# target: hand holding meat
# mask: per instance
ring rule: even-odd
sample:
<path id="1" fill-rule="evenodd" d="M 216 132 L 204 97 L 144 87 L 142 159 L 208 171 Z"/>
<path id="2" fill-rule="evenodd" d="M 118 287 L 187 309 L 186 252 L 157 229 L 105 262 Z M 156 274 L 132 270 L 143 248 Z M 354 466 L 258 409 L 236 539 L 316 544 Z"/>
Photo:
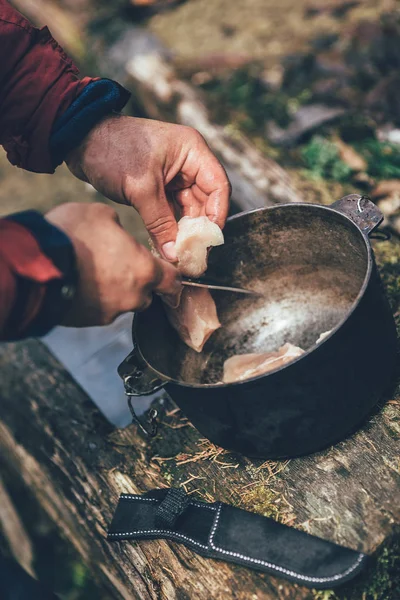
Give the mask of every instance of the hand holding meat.
<path id="1" fill-rule="evenodd" d="M 76 254 L 79 273 L 79 288 L 71 308 L 62 324 L 70 326 L 88 326 L 108 324 L 123 312 L 146 309 L 152 301 L 152 291 L 173 296 L 179 294 L 181 286 L 177 269 L 169 263 L 154 256 L 143 246 L 139 244 L 119 225 L 117 215 L 113 209 L 103 204 L 88 204 L 68 203 L 51 210 L 46 216 L 48 220 L 66 233 L 72 242 Z"/>
<path id="2" fill-rule="evenodd" d="M 89 133 L 82 144 L 69 155 L 67 163 L 71 171 L 78 177 L 90 183 L 103 194 L 112 200 L 134 206 L 140 213 L 158 251 L 168 260 L 176 261 L 175 243 L 177 232 L 177 217 L 187 216 L 192 217 L 206 216 L 222 228 L 226 220 L 231 188 L 224 169 L 208 147 L 204 139 L 196 130 L 184 126 L 144 119 L 115 115 L 106 118 Z"/>

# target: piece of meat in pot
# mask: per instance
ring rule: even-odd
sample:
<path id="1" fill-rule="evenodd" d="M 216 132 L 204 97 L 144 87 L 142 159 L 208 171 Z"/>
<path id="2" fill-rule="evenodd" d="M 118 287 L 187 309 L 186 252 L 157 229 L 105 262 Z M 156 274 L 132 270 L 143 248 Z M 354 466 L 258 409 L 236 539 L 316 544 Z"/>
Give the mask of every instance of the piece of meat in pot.
<path id="1" fill-rule="evenodd" d="M 239 355 L 235 355 L 229 358 L 224 362 L 223 373 L 223 383 L 230 383 L 243 380 L 261 375 L 278 368 L 290 362 L 304 353 L 304 350 L 289 343 L 285 343 L 278 351 L 262 353 L 254 353 Z"/>
<path id="2" fill-rule="evenodd" d="M 179 308 L 165 307 L 169 322 L 186 344 L 197 352 L 201 352 L 207 340 L 221 325 L 218 318 L 214 299 L 206 288 L 185 287 L 182 292 Z M 209 247 L 223 244 L 224 240 L 221 229 L 206 217 L 199 217 L 195 218 L 183 217 L 178 224 L 178 233 L 176 241 L 176 250 L 178 258 L 178 268 L 183 275 L 197 277 L 203 274 L 207 267 L 207 256 Z"/>
<path id="3" fill-rule="evenodd" d="M 179 307 L 175 309 L 165 306 L 167 316 L 170 323 L 178 333 L 183 342 L 196 351 L 201 352 L 206 342 L 209 338 L 221 325 L 218 318 L 215 303 L 209 291 L 204 288 L 184 288 Z"/>
<path id="4" fill-rule="evenodd" d="M 219 226 L 211 221 L 205 216 L 195 218 L 183 217 L 178 224 L 178 232 L 176 240 L 176 251 L 178 259 L 178 268 L 181 273 L 188 277 L 199 277 L 207 270 L 207 261 L 208 249 L 213 246 L 223 245 L 224 241 L 223 234 Z"/>
<path id="5" fill-rule="evenodd" d="M 329 331 L 324 332 L 320 334 L 319 338 L 317 339 L 316 344 L 318 344 L 322 342 L 332 331 L 333 330 L 329 330 Z"/>

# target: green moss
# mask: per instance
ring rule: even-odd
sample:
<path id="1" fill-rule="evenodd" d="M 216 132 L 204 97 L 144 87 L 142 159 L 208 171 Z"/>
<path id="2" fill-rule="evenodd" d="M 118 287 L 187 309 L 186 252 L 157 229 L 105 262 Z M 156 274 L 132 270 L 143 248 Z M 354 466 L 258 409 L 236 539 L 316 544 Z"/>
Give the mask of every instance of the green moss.
<path id="1" fill-rule="evenodd" d="M 301 156 L 309 171 L 312 177 L 331 179 L 335 181 L 345 181 L 349 179 L 352 173 L 351 168 L 340 159 L 338 148 L 334 143 L 320 136 L 314 136 L 309 144 L 305 145 L 301 152 Z"/>
<path id="2" fill-rule="evenodd" d="M 163 472 L 163 476 L 164 478 L 171 487 L 173 482 L 173 477 L 171 473 L 169 473 L 167 469 L 164 469 Z"/>
<path id="3" fill-rule="evenodd" d="M 300 153 L 302 159 L 308 170 L 311 177 L 322 178 L 335 181 L 343 182 L 351 180 L 352 171 L 350 167 L 340 159 L 339 152 L 335 143 L 321 136 L 314 136 L 311 141 L 302 148 Z M 371 138 L 353 144 L 355 150 L 366 159 L 367 165 L 367 173 L 372 177 L 379 179 L 400 178 L 400 151 L 399 146 L 392 144 L 380 142 Z"/>
<path id="4" fill-rule="evenodd" d="M 255 512 L 266 517 L 271 517 L 277 520 L 281 520 L 281 516 L 282 510 L 280 496 L 277 492 L 273 490 L 264 483 L 260 482 L 253 486 L 248 488 L 241 496 L 241 507 L 252 512 Z"/>
<path id="5" fill-rule="evenodd" d="M 365 583 L 359 587 L 360 596 L 356 596 L 357 590 L 350 596 L 344 596 L 343 600 L 353 600 L 360 598 L 367 600 L 396 600 L 398 591 L 400 588 L 400 541 L 399 539 L 390 547 L 384 548 L 368 571 L 365 577 Z"/>
<path id="6" fill-rule="evenodd" d="M 81 562 L 75 562 L 72 566 L 72 577 L 74 586 L 78 589 L 83 589 L 85 585 L 89 575 L 88 570 Z"/>
<path id="7" fill-rule="evenodd" d="M 286 499 L 279 487 L 280 473 L 285 469 L 286 464 L 270 462 L 262 465 L 254 463 L 250 463 L 246 465 L 246 476 L 243 480 L 243 486 L 240 486 L 238 491 L 239 499 L 238 505 L 247 510 L 258 513 L 284 523 L 294 520 L 291 506 Z M 248 484 L 249 476 L 253 483 Z"/>
<path id="8" fill-rule="evenodd" d="M 331 590 L 317 590 L 319 591 L 314 591 L 314 599 L 317 600 L 338 600 L 338 598 L 335 593 Z"/>
<path id="9" fill-rule="evenodd" d="M 366 140 L 357 145 L 357 149 L 364 157 L 367 161 L 368 165 L 368 172 L 371 176 L 384 179 L 399 178 L 400 176 L 400 147 L 397 145 L 388 143 L 380 142 L 371 138 L 370 140 Z"/>
<path id="10" fill-rule="evenodd" d="M 398 330 L 400 334 L 400 247 L 400 243 L 393 239 L 391 241 L 383 242 L 374 242 L 374 252 L 381 276 L 395 319 Z"/>
<path id="11" fill-rule="evenodd" d="M 231 123 L 239 127 L 242 132 L 255 135 L 263 133 L 266 121 L 273 120 L 283 127 L 289 123 L 291 110 L 290 102 L 296 101 L 297 105 L 304 100 L 305 94 L 299 99 L 291 99 L 287 94 L 280 92 L 270 92 L 262 80 L 262 65 L 255 63 L 238 69 L 222 77 L 213 79 L 201 85 L 207 95 L 207 101 L 212 113 L 213 120 L 223 124 Z"/>

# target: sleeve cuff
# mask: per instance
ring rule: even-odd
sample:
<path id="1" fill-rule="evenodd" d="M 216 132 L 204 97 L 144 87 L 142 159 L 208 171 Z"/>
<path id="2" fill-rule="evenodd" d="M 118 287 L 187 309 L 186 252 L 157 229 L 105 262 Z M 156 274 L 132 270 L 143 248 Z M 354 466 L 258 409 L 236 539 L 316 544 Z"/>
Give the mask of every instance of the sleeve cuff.
<path id="1" fill-rule="evenodd" d="M 78 280 L 75 253 L 71 241 L 63 232 L 48 222 L 39 212 L 28 210 L 5 218 L 17 223 L 30 231 L 38 243 L 43 254 L 47 256 L 61 274 L 61 277 L 50 279 L 45 285 L 45 293 L 39 310 L 36 315 L 18 335 L 11 339 L 19 339 L 29 337 L 41 337 L 50 331 L 55 325 L 59 324 L 70 307 L 72 300 L 75 296 Z M 26 297 L 30 293 L 26 285 L 23 285 Z"/>
<path id="2" fill-rule="evenodd" d="M 116 82 L 106 79 L 100 79 L 87 85 L 79 96 L 70 106 L 64 114 L 57 119 L 53 127 L 50 142 L 50 151 L 53 158 L 54 168 L 63 162 L 68 153 L 74 148 L 79 145 L 92 128 L 105 116 L 115 111 L 119 111 L 125 106 L 131 94 Z"/>

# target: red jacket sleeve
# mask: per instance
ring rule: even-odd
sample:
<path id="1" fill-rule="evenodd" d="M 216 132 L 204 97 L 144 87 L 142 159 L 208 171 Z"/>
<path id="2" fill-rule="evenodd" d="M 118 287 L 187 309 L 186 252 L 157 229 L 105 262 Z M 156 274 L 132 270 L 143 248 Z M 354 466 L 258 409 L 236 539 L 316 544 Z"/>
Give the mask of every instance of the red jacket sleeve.
<path id="1" fill-rule="evenodd" d="M 52 126 L 56 118 L 62 114 L 92 79 L 87 77 L 80 80 L 78 76 L 78 70 L 53 38 L 46 27 L 40 30 L 35 28 L 5 0 L 0 1 L 0 143 L 6 149 L 9 160 L 13 164 L 31 171 L 50 173 L 54 171 L 49 149 L 49 142 Z"/>
<path id="2" fill-rule="evenodd" d="M 46 284 L 50 281 L 61 278 L 62 274 L 46 255 L 42 251 L 36 239 L 31 232 L 19 224 L 5 219 L 0 219 L 0 340 L 6 340 L 11 338 L 16 338 L 37 315 L 41 307 L 46 290 Z M 24 286 L 24 296 L 16 305 L 16 299 L 18 295 L 18 285 L 23 281 L 29 284 Z"/>

